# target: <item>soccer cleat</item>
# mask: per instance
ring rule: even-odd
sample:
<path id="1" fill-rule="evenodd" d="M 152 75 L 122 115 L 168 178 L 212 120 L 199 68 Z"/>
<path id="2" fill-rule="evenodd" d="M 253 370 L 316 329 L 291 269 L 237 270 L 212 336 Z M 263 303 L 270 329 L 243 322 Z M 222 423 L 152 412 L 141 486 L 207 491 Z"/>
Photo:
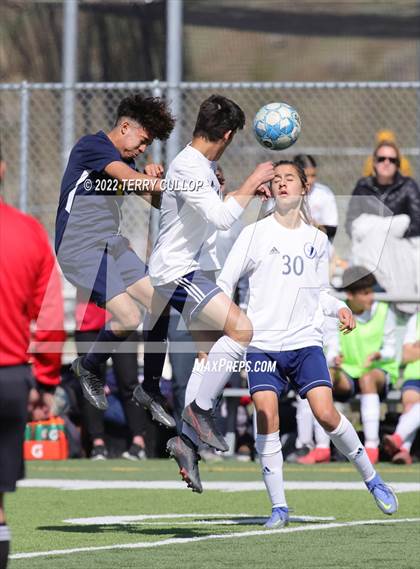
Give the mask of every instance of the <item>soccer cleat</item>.
<path id="1" fill-rule="evenodd" d="M 389 456 L 393 457 L 399 451 L 401 447 L 403 442 L 401 438 L 398 434 L 395 433 L 391 435 L 385 435 L 383 439 L 383 444 L 384 450 Z"/>
<path id="2" fill-rule="evenodd" d="M 402 449 L 394 455 L 392 459 L 392 463 L 395 464 L 403 464 L 410 465 L 413 463 L 413 459 L 409 452 L 404 449 Z"/>
<path id="3" fill-rule="evenodd" d="M 101 410 L 105 410 L 108 408 L 108 404 L 105 393 L 104 386 L 104 381 L 99 377 L 82 366 L 82 357 L 79 357 L 72 362 L 71 367 L 72 371 L 79 380 L 82 388 L 83 394 L 90 404 Z"/>
<path id="4" fill-rule="evenodd" d="M 283 528 L 287 526 L 289 522 L 289 511 L 287 507 L 273 507 L 271 516 L 264 525 L 265 528 L 270 529 L 276 529 Z"/>
<path id="5" fill-rule="evenodd" d="M 153 420 L 168 428 L 176 428 L 176 423 L 172 416 L 168 414 L 156 396 L 152 396 L 147 393 L 139 383 L 134 390 L 132 399 L 138 406 L 142 406 L 151 413 Z"/>
<path id="6" fill-rule="evenodd" d="M 374 464 L 378 463 L 379 459 L 379 449 L 376 447 L 365 447 L 366 452 L 371 463 Z"/>
<path id="7" fill-rule="evenodd" d="M 211 411 L 204 411 L 199 408 L 194 401 L 185 408 L 182 415 L 182 419 L 195 430 L 201 441 L 216 449 L 224 452 L 230 449 L 224 438 L 223 436 L 218 430 L 214 418 Z"/>
<path id="8" fill-rule="evenodd" d="M 133 442 L 129 449 L 122 454 L 122 458 L 133 461 L 136 461 L 145 459 L 146 457 L 145 449 L 139 445 L 134 443 Z"/>
<path id="9" fill-rule="evenodd" d="M 297 459 L 297 463 L 302 464 L 307 464 L 326 463 L 330 462 L 331 456 L 331 452 L 329 448 L 316 448 L 312 450 L 307 454 Z"/>
<path id="10" fill-rule="evenodd" d="M 391 515 L 398 511 L 398 500 L 396 494 L 390 486 L 386 485 L 380 476 L 377 473 L 372 480 L 366 483 L 367 488 L 374 498 L 379 509 L 386 515 Z"/>
<path id="11" fill-rule="evenodd" d="M 108 452 L 105 446 L 103 445 L 96 445 L 92 447 L 92 450 L 90 455 L 90 459 L 95 461 L 102 460 L 106 460 L 108 457 Z"/>
<path id="12" fill-rule="evenodd" d="M 179 467 L 179 471 L 183 480 L 187 483 L 188 488 L 191 488 L 193 492 L 202 493 L 203 491 L 198 467 L 198 463 L 200 457 L 196 450 L 185 443 L 185 441 L 179 436 L 169 439 L 166 448 L 171 457 L 175 459 Z"/>

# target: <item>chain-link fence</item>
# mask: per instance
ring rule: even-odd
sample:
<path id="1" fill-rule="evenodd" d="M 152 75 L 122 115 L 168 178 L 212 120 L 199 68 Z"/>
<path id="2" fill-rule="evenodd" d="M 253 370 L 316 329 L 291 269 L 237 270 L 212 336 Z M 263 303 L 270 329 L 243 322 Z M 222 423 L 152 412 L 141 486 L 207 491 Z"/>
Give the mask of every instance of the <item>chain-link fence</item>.
<path id="1" fill-rule="evenodd" d="M 178 131 L 177 144 L 183 145 L 190 140 L 197 112 L 200 102 L 212 93 L 217 92 L 232 98 L 244 109 L 248 122 L 243 132 L 238 134 L 222 159 L 228 187 L 235 188 L 259 161 L 278 158 L 280 154 L 265 150 L 255 140 L 252 130 L 252 118 L 259 107 L 270 101 L 286 101 L 297 108 L 302 118 L 302 133 L 297 143 L 280 155 L 287 158 L 301 151 L 314 155 L 319 163 L 319 180 L 332 188 L 338 196 L 350 195 L 357 180 L 362 174 L 364 164 L 374 145 L 376 132 L 382 129 L 393 130 L 404 155 L 408 157 L 415 175 L 420 179 L 420 83 L 237 83 L 182 83 L 177 91 L 163 82 L 136 83 L 77 84 L 74 89 L 74 135 L 76 139 L 87 133 L 112 127 L 118 103 L 123 96 L 136 91 L 172 98 L 175 91 L 178 99 Z M 0 84 L 0 95 L 3 155 L 7 163 L 7 172 L 3 188 L 6 199 L 39 218 L 52 236 L 63 165 L 63 110 L 64 90 L 61 84 L 23 84 Z M 142 200 L 131 199 L 126 211 L 126 226 L 130 228 L 144 222 L 150 212 Z M 154 143 L 149 158 L 164 161 L 167 146 Z M 340 212 L 342 223 L 344 212 Z"/>

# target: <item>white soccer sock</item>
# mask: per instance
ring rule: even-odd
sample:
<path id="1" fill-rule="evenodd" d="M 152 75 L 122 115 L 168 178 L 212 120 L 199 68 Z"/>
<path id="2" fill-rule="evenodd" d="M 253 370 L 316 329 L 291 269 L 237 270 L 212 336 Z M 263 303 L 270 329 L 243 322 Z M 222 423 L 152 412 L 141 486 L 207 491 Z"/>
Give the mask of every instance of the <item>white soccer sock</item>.
<path id="1" fill-rule="evenodd" d="M 196 397 L 203 379 L 203 372 L 198 366 L 198 358 L 196 358 L 195 363 L 186 387 L 185 396 L 185 401 L 184 403 L 185 407 L 191 403 Z"/>
<path id="2" fill-rule="evenodd" d="M 375 476 L 376 472 L 370 461 L 364 448 L 354 428 L 348 419 L 340 413 L 341 420 L 337 428 L 333 431 L 328 433 L 333 443 L 339 451 L 353 463 L 365 482 L 369 481 Z"/>
<path id="3" fill-rule="evenodd" d="M 420 403 L 415 403 L 408 412 L 402 414 L 399 419 L 397 427 L 395 432 L 399 435 L 404 442 L 409 438 L 411 434 L 415 434 L 417 430 L 420 426 Z"/>
<path id="4" fill-rule="evenodd" d="M 193 370 L 191 374 L 186 388 L 185 397 L 185 406 L 191 403 L 195 398 L 198 392 L 203 379 L 203 372 L 197 367 L 198 359 L 196 359 Z M 201 444 L 200 440 L 195 430 L 186 423 L 184 421 L 182 424 L 182 434 L 186 435 L 197 447 Z"/>
<path id="5" fill-rule="evenodd" d="M 328 434 L 322 427 L 314 417 L 313 420 L 314 432 L 315 444 L 316 448 L 323 448 L 330 449 L 330 438 Z"/>
<path id="6" fill-rule="evenodd" d="M 283 462 L 282 447 L 279 436 L 279 431 L 265 435 L 257 434 L 255 446 L 259 456 L 262 469 L 262 473 L 264 482 L 273 507 L 287 507 L 287 504 L 284 491 L 283 472 Z"/>
<path id="7" fill-rule="evenodd" d="M 379 445 L 379 434 L 380 412 L 380 400 L 378 394 L 361 394 L 361 404 L 360 408 L 361 412 L 361 418 L 365 440 L 365 447 L 372 448 L 377 448 Z"/>
<path id="8" fill-rule="evenodd" d="M 303 446 L 312 447 L 313 445 L 313 415 L 308 400 L 297 397 L 297 408 L 296 412 L 297 432 L 297 437 L 296 448 L 302 448 Z"/>
<path id="9" fill-rule="evenodd" d="M 204 377 L 195 400 L 197 404 L 201 409 L 208 410 L 212 408 L 213 404 L 222 391 L 231 375 L 234 367 L 234 363 L 240 361 L 244 356 L 246 352 L 246 348 L 226 335 L 220 338 L 213 346 L 209 353 Z"/>

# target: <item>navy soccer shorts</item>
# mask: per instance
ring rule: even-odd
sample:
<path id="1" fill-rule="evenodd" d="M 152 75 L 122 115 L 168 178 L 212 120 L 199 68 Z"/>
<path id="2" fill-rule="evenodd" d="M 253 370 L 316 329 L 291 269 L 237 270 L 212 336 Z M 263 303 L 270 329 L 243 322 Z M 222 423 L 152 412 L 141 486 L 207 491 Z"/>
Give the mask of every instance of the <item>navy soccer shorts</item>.
<path id="1" fill-rule="evenodd" d="M 420 379 L 408 379 L 406 380 L 405 380 L 401 388 L 402 393 L 403 392 L 407 390 L 414 390 L 420 393 Z"/>
<path id="2" fill-rule="evenodd" d="M 350 390 L 346 393 L 334 393 L 334 397 L 337 401 L 342 402 L 346 402 L 355 396 L 361 393 L 360 388 L 359 382 L 359 378 L 355 378 L 351 376 L 341 368 L 341 373 L 346 377 Z M 391 388 L 391 378 L 390 374 L 386 371 L 382 369 L 378 368 L 384 373 L 385 381 L 383 387 L 379 394 L 380 401 L 384 401 L 386 398 Z"/>
<path id="3" fill-rule="evenodd" d="M 95 246 L 79 252 L 76 259 L 71 261 L 63 259 L 58 252 L 58 260 L 65 276 L 73 285 L 85 293 L 87 297 L 100 306 L 105 306 L 106 302 L 118 295 L 125 292 L 128 287 L 147 275 L 147 268 L 130 246 L 128 240 L 120 235 L 114 235 L 108 239 L 105 246 Z"/>
<path id="4" fill-rule="evenodd" d="M 276 352 L 262 351 L 255 348 L 249 348 L 247 354 L 247 364 L 249 388 L 251 395 L 256 392 L 268 390 L 276 392 L 279 397 L 291 387 L 298 393 L 301 398 L 305 398 L 308 391 L 316 387 L 325 386 L 332 388 L 332 384 L 326 360 L 322 348 L 318 346 L 310 346 L 298 349 Z"/>
<path id="5" fill-rule="evenodd" d="M 205 271 L 197 270 L 176 279 L 172 282 L 164 285 L 154 287 L 159 294 L 163 298 L 184 317 L 185 322 L 189 322 L 196 318 L 200 312 L 213 297 L 223 290 L 215 283 L 215 274 L 211 271 Z"/>

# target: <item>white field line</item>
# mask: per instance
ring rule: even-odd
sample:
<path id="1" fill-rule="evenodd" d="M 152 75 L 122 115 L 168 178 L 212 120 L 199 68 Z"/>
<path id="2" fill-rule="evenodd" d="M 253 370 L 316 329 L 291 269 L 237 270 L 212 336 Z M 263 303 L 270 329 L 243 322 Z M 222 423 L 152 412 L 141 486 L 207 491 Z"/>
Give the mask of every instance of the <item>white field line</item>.
<path id="1" fill-rule="evenodd" d="M 199 542 L 214 540 L 237 539 L 249 537 L 262 536 L 269 537 L 279 534 L 284 534 L 308 531 L 317 531 L 348 527 L 390 524 L 420 522 L 420 518 L 405 518 L 403 519 L 388 519 L 366 520 L 338 523 L 306 525 L 290 528 L 290 527 L 274 530 L 261 530 L 220 534 L 212 534 L 205 536 L 185 538 L 173 538 L 152 542 L 142 542 L 101 546 L 91 547 L 84 547 L 68 549 L 37 552 L 19 553 L 10 556 L 11 559 L 24 559 L 49 556 L 68 555 L 78 553 L 85 553 L 101 551 L 114 550 L 145 549 L 154 548 L 169 545 L 182 545 Z"/>
<path id="2" fill-rule="evenodd" d="M 51 488 L 65 490 L 99 490 L 103 489 L 126 490 L 186 490 L 185 482 L 169 480 L 151 481 L 113 480 L 108 481 L 98 480 L 52 479 L 28 479 L 19 481 L 18 486 L 24 488 Z M 326 481 L 315 482 L 307 481 L 285 481 L 285 490 L 367 490 L 363 482 L 348 482 Z M 266 491 L 264 483 L 260 481 L 245 482 L 231 481 L 214 482 L 210 481 L 203 483 L 204 490 L 215 490 L 229 492 L 260 491 Z M 388 482 L 397 493 L 412 492 L 420 492 L 420 482 Z"/>
<path id="3" fill-rule="evenodd" d="M 252 514 L 241 513 L 237 514 L 232 513 L 228 514 L 187 513 L 181 514 L 176 514 L 129 515 L 113 516 L 104 516 L 85 518 L 74 518 L 62 520 L 63 522 L 78 525 L 84 525 L 88 526 L 93 525 L 109 525 L 138 523 L 141 524 L 157 524 L 162 525 L 162 522 L 156 521 L 151 522 L 151 520 L 185 519 L 204 518 L 199 520 L 184 522 L 171 522 L 171 525 L 176 524 L 188 524 L 192 523 L 209 524 L 228 523 L 233 524 L 238 523 L 241 518 L 243 523 L 258 523 L 251 520 L 257 520 L 261 522 L 267 519 L 267 517 L 256 517 Z M 305 523 L 312 522 L 335 521 L 335 517 L 298 516 L 300 517 L 290 517 L 291 522 Z M 228 520 L 221 520 L 216 518 L 228 518 Z M 217 520 L 208 521 L 214 518 Z"/>

